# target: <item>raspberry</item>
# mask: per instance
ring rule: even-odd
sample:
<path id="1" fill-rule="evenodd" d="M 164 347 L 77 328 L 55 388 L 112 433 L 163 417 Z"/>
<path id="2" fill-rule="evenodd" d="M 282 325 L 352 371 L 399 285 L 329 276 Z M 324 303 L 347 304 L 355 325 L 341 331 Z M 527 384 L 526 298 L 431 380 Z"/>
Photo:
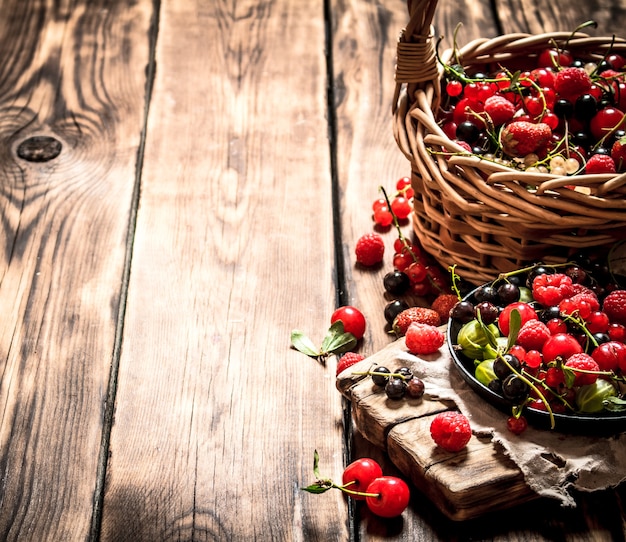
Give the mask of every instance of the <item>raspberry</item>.
<path id="1" fill-rule="evenodd" d="M 441 294 L 431 303 L 431 309 L 438 313 L 440 317 L 441 323 L 446 323 L 450 316 L 450 312 L 454 306 L 458 303 L 459 300 L 457 296 L 453 294 Z"/>
<path id="2" fill-rule="evenodd" d="M 382 261 L 385 248 L 384 242 L 381 236 L 375 233 L 369 233 L 360 237 L 356 243 L 355 252 L 357 262 L 365 266 L 374 266 Z"/>
<path id="3" fill-rule="evenodd" d="M 592 313 L 599 310 L 600 304 L 596 295 L 590 291 L 588 292 L 584 292 L 563 300 L 559 304 L 559 309 L 560 313 L 570 316 L 576 313 L 582 318 L 586 319 L 590 317 Z"/>
<path id="4" fill-rule="evenodd" d="M 604 299 L 603 306 L 603 312 L 605 312 L 611 321 L 619 324 L 626 325 L 626 290 L 614 290 Z"/>
<path id="5" fill-rule="evenodd" d="M 535 350 L 540 351 L 547 340 L 551 337 L 551 333 L 547 325 L 539 320 L 530 320 L 523 324 L 519 331 L 516 343 L 523 347 L 526 351 Z"/>
<path id="6" fill-rule="evenodd" d="M 410 353 L 417 355 L 423 355 L 432 354 L 438 351 L 445 341 L 444 333 L 440 329 L 433 325 L 417 323 L 412 323 L 408 328 L 406 332 L 405 343 Z"/>
<path id="7" fill-rule="evenodd" d="M 554 90 L 563 97 L 570 100 L 584 94 L 588 93 L 592 86 L 591 78 L 583 68 L 575 67 L 568 67 L 559 71 L 556 76 L 554 84 Z"/>
<path id="8" fill-rule="evenodd" d="M 463 449 L 470 440 L 472 433 L 469 421 L 464 415 L 457 411 L 446 411 L 437 414 L 431 423 L 430 428 L 431 437 L 438 446 L 449 452 L 457 452 Z"/>
<path id="9" fill-rule="evenodd" d="M 499 126 L 508 122 L 512 119 L 516 111 L 515 107 L 511 102 L 501 95 L 494 95 L 486 99 L 484 105 L 484 110 L 490 117 L 494 125 Z"/>
<path id="10" fill-rule="evenodd" d="M 573 386 L 591 385 L 597 380 L 598 375 L 594 373 L 580 372 L 577 369 L 584 371 L 599 371 L 600 369 L 598 364 L 590 355 L 583 353 L 577 353 L 579 354 L 574 354 L 567 359 L 567 360 L 564 366 L 574 370 L 574 379 Z"/>
<path id="11" fill-rule="evenodd" d="M 595 154 L 588 159 L 585 168 L 585 172 L 588 174 L 606 174 L 604 173 L 612 174 L 616 173 L 616 167 L 614 159 L 610 155 Z"/>
<path id="12" fill-rule="evenodd" d="M 338 375 L 345 370 L 355 364 L 365 359 L 363 355 L 353 352 L 347 352 L 338 360 L 336 374 Z"/>
<path id="13" fill-rule="evenodd" d="M 438 313 L 432 309 L 421 307 L 410 307 L 412 308 L 406 309 L 396 316 L 392 325 L 393 330 L 398 337 L 404 336 L 407 332 L 409 326 L 413 323 L 427 324 L 433 326 L 439 326 L 441 323 L 441 319 Z"/>
<path id="14" fill-rule="evenodd" d="M 565 299 L 573 295 L 573 287 L 571 278 L 565 274 L 559 273 L 553 274 L 540 274 L 533 279 L 532 288 L 532 292 L 534 299 L 542 305 L 546 307 L 554 306 L 559 304 L 561 300 Z"/>

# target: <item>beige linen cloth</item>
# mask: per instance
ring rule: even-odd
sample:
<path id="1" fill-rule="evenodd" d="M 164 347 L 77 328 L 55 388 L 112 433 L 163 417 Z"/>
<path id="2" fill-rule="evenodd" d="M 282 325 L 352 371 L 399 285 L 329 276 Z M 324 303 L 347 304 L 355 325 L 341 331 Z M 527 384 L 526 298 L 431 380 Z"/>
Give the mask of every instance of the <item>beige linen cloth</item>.
<path id="1" fill-rule="evenodd" d="M 522 435 L 514 435 L 506 429 L 507 414 L 495 408 L 474 392 L 459 374 L 445 345 L 441 348 L 441 355 L 424 356 L 431 359 L 422 359 L 407 352 L 402 338 L 397 343 L 397 359 L 403 363 L 410 362 L 414 371 L 425 383 L 425 399 L 431 398 L 453 401 L 470 421 L 474 434 L 489 435 L 520 468 L 529 486 L 540 495 L 559 499 L 564 506 L 575 507 L 576 503 L 570 492 L 572 488 L 584 491 L 593 491 L 616 486 L 626 478 L 626 433 L 605 437 L 566 434 L 553 430 L 534 429 L 531 425 Z"/>

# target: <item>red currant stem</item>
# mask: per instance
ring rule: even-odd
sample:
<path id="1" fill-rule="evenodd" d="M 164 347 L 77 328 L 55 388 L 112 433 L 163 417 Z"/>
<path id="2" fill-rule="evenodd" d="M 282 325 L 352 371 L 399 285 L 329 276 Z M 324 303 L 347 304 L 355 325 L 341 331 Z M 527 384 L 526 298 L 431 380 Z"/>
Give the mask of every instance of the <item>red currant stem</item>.
<path id="1" fill-rule="evenodd" d="M 546 398 L 535 384 L 525 376 L 527 373 L 517 371 L 504 357 L 500 352 L 498 355 L 501 361 L 503 361 L 508 368 L 515 374 L 535 392 L 546 407 L 550 417 L 551 429 L 554 429 L 555 423 L 554 414 L 550 405 Z"/>
<path id="2" fill-rule="evenodd" d="M 409 380 L 413 377 L 405 374 L 399 373 L 392 373 L 372 371 L 368 371 L 366 372 L 352 372 L 351 375 L 370 376 L 379 376 L 399 378 L 403 380 Z"/>
<path id="3" fill-rule="evenodd" d="M 401 240 L 403 244 L 408 250 L 414 262 L 419 261 L 417 257 L 414 253 L 409 243 L 406 239 L 399 224 L 397 217 L 392 208 L 389 198 L 385 189 L 381 185 L 380 189 L 383 194 L 385 200 L 390 213 L 391 213 L 392 217 L 393 224 L 397 231 L 399 239 Z"/>
<path id="4" fill-rule="evenodd" d="M 580 328 L 586 336 L 591 343 L 593 344 L 594 348 L 598 346 L 598 342 L 588 329 L 583 319 L 579 315 L 579 311 L 575 310 L 571 315 L 565 315 L 564 321 L 570 320 Z"/>
<path id="5" fill-rule="evenodd" d="M 457 265 L 455 264 L 448 267 L 451 277 L 451 288 L 457 296 L 460 301 L 462 297 L 459 287 L 458 289 L 458 282 L 461 278 L 455 271 Z"/>

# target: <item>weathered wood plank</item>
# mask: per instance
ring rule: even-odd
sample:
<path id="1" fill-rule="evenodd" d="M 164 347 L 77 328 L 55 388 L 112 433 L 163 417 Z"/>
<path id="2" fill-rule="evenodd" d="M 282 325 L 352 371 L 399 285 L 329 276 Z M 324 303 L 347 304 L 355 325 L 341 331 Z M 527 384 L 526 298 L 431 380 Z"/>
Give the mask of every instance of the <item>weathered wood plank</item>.
<path id="1" fill-rule="evenodd" d="M 0 386 L 0 538 L 4 540 L 86 540 L 89 535 L 96 492 L 104 410 L 114 345 L 135 179 L 135 166 L 142 132 L 152 2 L 35 2 L 18 0 L 3 2 L 0 18 L 0 48 L 3 52 L 0 82 L 0 176 L 2 185 L 0 200 L 2 249 L 0 253 L 0 371 L 2 378 Z M 33 136 L 46 136 L 61 144 L 59 155 L 47 161 L 34 162 L 29 160 L 49 158 L 36 144 L 27 148 L 22 144 Z"/>
<path id="2" fill-rule="evenodd" d="M 288 347 L 291 328 L 300 327 L 320 343 L 334 306 L 331 183 L 325 92 L 326 81 L 324 15 L 322 2 L 282 0 L 271 2 L 162 2 L 155 86 L 151 107 L 119 379 L 118 396 L 102 521 L 102 540 L 345 540 L 348 536 L 346 505 L 338 490 L 318 497 L 301 491 L 300 486 L 313 482 L 313 451 L 319 450 L 322 471 L 329 477 L 341 476 L 343 436 L 341 398 L 334 388 L 334 372 Z"/>

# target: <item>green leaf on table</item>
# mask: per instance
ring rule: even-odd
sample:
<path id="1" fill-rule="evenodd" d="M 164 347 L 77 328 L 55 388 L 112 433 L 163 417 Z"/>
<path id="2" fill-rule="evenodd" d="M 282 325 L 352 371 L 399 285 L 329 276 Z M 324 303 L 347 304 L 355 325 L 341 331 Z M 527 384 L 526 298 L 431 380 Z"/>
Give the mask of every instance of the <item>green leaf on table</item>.
<path id="1" fill-rule="evenodd" d="M 325 492 L 332 488 L 330 486 L 324 485 L 320 483 L 315 483 L 306 487 L 302 487 L 301 489 L 310 493 L 316 494 L 320 494 Z"/>
<path id="2" fill-rule="evenodd" d="M 319 358 L 322 354 L 308 336 L 305 335 L 302 331 L 298 330 L 293 330 L 291 333 L 291 343 L 294 348 L 300 352 L 310 357 Z"/>
<path id="3" fill-rule="evenodd" d="M 344 332 L 343 322 L 339 320 L 332 324 L 322 342 L 321 351 L 323 355 L 330 354 L 338 354 L 349 350 L 355 347 L 357 343 L 357 341 L 353 334 Z"/>

